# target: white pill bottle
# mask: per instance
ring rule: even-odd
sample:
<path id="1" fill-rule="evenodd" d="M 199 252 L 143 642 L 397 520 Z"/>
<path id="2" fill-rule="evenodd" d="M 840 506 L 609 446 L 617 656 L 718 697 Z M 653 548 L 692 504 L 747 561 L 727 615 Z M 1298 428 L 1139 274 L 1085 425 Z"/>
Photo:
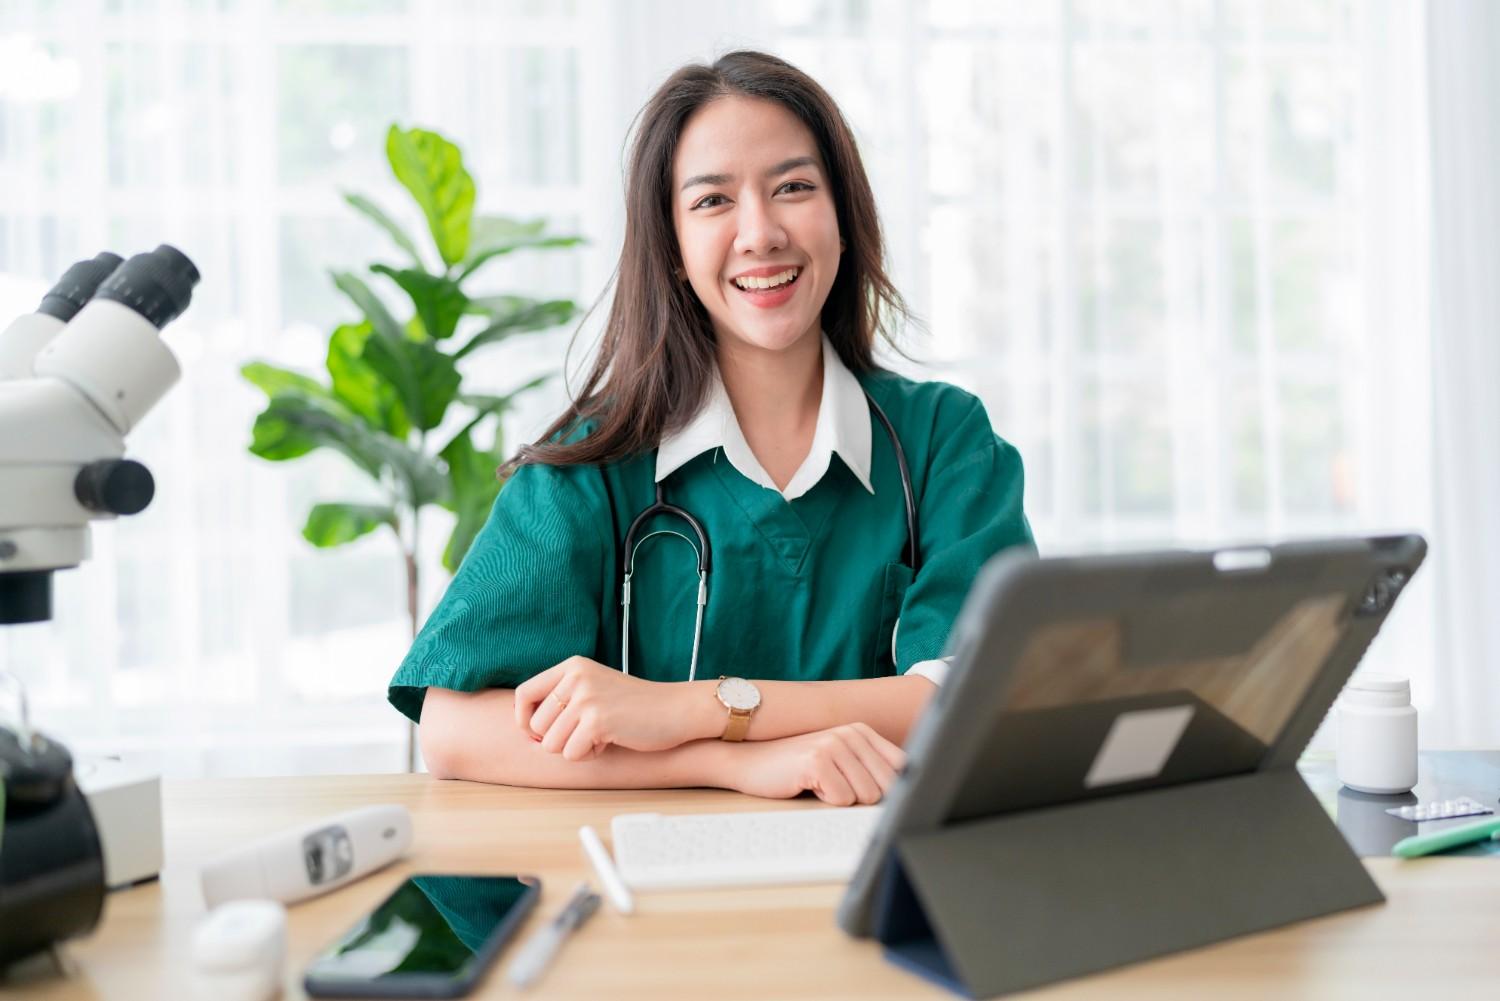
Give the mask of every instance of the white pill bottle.
<path id="1" fill-rule="evenodd" d="M 1338 780 L 1345 786 L 1359 792 L 1378 794 L 1398 794 L 1410 791 L 1417 782 L 1417 713 L 1411 702 L 1409 680 L 1402 678 L 1374 674 L 1351 678 L 1338 701 L 1336 759 Z"/>

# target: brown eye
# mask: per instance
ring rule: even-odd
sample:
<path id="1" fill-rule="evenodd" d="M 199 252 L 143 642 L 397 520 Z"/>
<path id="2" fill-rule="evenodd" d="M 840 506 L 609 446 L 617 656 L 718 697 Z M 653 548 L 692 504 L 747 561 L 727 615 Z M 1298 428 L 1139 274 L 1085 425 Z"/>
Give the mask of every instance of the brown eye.
<path id="1" fill-rule="evenodd" d="M 692 210 L 703 208 L 708 208 L 717 207 L 717 203 L 713 200 L 718 199 L 720 203 L 726 200 L 722 196 L 717 194 L 712 194 L 705 197 L 692 206 Z"/>

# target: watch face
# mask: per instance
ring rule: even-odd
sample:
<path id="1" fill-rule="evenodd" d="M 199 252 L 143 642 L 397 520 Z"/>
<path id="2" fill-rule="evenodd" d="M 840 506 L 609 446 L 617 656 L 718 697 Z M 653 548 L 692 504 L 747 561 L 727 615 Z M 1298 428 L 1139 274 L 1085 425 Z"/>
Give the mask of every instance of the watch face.
<path id="1" fill-rule="evenodd" d="M 745 679 L 732 677 L 724 679 L 719 683 L 717 691 L 720 699 L 728 708 L 744 711 L 754 710 L 760 703 L 760 694 L 755 685 Z"/>

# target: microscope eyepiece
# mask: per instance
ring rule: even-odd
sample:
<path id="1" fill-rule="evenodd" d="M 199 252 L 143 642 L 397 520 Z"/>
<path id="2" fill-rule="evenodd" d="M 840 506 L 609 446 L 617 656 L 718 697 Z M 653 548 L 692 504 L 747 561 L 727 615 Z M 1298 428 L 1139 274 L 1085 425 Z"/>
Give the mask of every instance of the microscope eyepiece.
<path id="1" fill-rule="evenodd" d="M 91 299 L 100 286 L 120 265 L 124 259 L 106 250 L 91 260 L 80 261 L 70 266 L 53 288 L 46 293 L 37 311 L 66 323 Z"/>
<path id="2" fill-rule="evenodd" d="M 159 329 L 180 315 L 189 305 L 193 288 L 201 279 L 198 270 L 186 256 L 170 245 L 162 244 L 152 252 L 135 255 L 115 269 L 98 289 L 96 297 L 116 301 L 132 309 Z"/>

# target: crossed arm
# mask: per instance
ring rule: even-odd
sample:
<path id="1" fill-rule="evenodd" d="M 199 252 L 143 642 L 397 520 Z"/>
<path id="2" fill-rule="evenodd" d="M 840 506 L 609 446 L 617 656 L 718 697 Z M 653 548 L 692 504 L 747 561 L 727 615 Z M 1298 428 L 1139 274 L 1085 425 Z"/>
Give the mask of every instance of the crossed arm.
<path id="1" fill-rule="evenodd" d="M 810 791 L 829 802 L 843 805 L 877 802 L 905 762 L 900 746 L 936 687 L 926 679 L 912 676 L 829 682 L 756 682 L 763 698 L 742 744 L 720 741 L 728 716 L 713 694 L 717 681 L 662 683 L 631 677 L 587 659 L 576 656 L 532 678 L 513 691 L 499 688 L 469 694 L 429 687 L 419 728 L 424 757 L 435 776 L 539 787 L 600 788 L 722 787 L 779 799 Z"/>

